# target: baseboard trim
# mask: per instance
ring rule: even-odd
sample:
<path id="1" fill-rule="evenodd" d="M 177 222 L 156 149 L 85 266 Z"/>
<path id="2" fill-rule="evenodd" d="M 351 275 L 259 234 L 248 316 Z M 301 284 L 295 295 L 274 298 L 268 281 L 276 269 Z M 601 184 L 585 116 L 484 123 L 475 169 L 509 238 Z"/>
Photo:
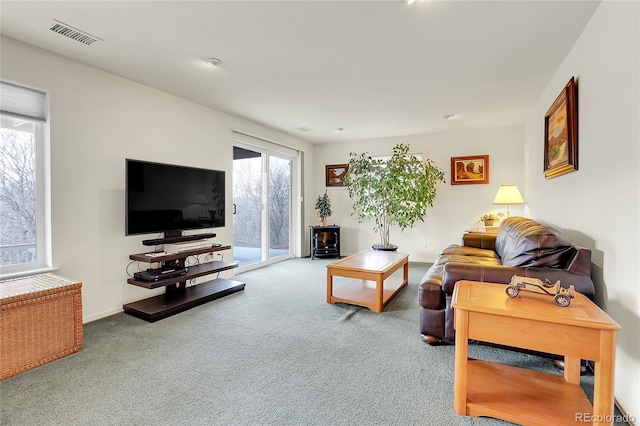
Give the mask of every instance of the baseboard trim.
<path id="1" fill-rule="evenodd" d="M 614 397 L 614 403 L 616 407 L 620 412 L 621 416 L 620 422 L 624 422 L 630 426 L 635 426 L 636 424 L 637 419 L 633 414 L 629 414 L 629 412 L 618 399 Z"/>
<path id="2" fill-rule="evenodd" d="M 124 312 L 123 309 L 112 309 L 114 310 L 104 311 L 103 312 L 87 317 L 83 318 L 83 323 L 85 324 L 105 318 Z"/>

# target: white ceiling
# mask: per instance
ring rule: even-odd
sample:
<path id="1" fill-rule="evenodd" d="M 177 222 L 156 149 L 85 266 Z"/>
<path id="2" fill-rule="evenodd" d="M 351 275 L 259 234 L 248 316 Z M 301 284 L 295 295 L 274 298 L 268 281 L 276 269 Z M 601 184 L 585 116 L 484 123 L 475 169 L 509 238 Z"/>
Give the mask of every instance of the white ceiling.
<path id="1" fill-rule="evenodd" d="M 32 45 L 216 109 L 252 120 L 315 143 L 399 136 L 465 128 L 520 124 L 599 5 L 599 1 L 479 1 L 423 0 L 411 5 L 398 1 L 0 1 L 1 34 Z M 103 40 L 88 46 L 48 30 L 57 19 Z M 206 57 L 218 57 L 224 62 L 217 68 L 202 63 Z M 444 114 L 457 114 L 455 119 L 443 120 Z M 297 129 L 304 126 L 313 130 L 305 133 Z"/>

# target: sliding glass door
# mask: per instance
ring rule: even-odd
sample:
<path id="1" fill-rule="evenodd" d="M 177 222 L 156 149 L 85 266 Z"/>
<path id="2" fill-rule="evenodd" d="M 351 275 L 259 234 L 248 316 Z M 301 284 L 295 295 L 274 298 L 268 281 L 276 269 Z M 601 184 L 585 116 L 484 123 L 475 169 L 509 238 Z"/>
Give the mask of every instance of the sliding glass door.
<path id="1" fill-rule="evenodd" d="M 269 258 L 273 258 L 290 254 L 291 236 L 291 169 L 292 161 L 283 158 L 279 158 L 272 155 L 268 157 L 268 181 L 269 185 L 268 192 L 268 213 L 269 231 L 268 235 L 269 247 Z"/>
<path id="2" fill-rule="evenodd" d="M 240 268 L 258 266 L 277 259 L 291 257 L 292 215 L 291 203 L 292 195 L 292 171 L 293 159 L 254 147 L 239 145 L 234 147 L 233 187 L 234 219 L 233 225 L 234 237 L 234 261 L 238 263 Z"/>

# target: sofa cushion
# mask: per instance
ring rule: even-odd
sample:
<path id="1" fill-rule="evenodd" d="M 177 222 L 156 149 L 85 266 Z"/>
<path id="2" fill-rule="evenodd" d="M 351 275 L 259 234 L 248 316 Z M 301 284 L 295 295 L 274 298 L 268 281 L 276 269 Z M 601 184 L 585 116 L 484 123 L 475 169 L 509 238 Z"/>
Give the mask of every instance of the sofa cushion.
<path id="1" fill-rule="evenodd" d="M 484 250 L 471 247 L 467 247 L 456 245 L 451 245 L 444 249 L 434 264 L 430 267 L 422 278 L 418 296 L 419 303 L 423 308 L 434 309 L 440 309 L 443 303 L 441 287 L 442 285 L 443 269 L 446 264 L 452 263 L 470 265 L 500 265 L 500 260 L 493 250 Z"/>
<path id="2" fill-rule="evenodd" d="M 575 250 L 572 244 L 566 235 L 557 230 L 526 218 L 518 217 L 512 217 L 504 220 L 501 225 L 496 240 L 496 251 L 505 266 L 528 266 L 545 267 L 565 269 L 567 263 Z"/>
<path id="3" fill-rule="evenodd" d="M 499 257 L 495 251 L 480 248 L 464 246 L 454 244 L 445 248 L 439 255 L 456 255 L 478 257 L 482 257 L 498 259 Z"/>

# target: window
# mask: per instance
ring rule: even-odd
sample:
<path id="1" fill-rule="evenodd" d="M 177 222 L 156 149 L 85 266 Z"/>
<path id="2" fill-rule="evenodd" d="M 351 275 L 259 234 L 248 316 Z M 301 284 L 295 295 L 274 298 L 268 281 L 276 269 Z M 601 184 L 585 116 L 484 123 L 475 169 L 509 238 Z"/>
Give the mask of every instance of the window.
<path id="1" fill-rule="evenodd" d="M 45 92 L 25 87 L 4 81 L 0 81 L 0 249 L 0 264 L 3 278 L 13 275 L 25 274 L 50 267 L 49 233 L 47 215 L 49 208 L 46 203 L 48 159 L 45 154 L 46 118 L 47 96 Z"/>

